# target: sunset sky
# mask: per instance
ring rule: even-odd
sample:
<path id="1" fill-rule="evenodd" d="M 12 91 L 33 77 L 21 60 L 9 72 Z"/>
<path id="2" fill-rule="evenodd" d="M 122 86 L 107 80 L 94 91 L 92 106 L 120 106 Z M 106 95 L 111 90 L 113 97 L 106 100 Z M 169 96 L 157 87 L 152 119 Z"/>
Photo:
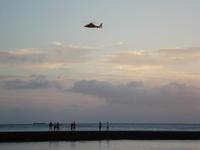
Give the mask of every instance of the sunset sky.
<path id="1" fill-rule="evenodd" d="M 80 122 L 95 122 L 100 121 L 144 123 L 200 123 L 200 0 L 194 0 L 15 0 L 0 0 L 0 119 L 0 123 L 25 123 L 54 121 L 69 122 L 73 120 Z M 91 22 L 103 23 L 103 29 L 88 29 L 83 26 Z"/>

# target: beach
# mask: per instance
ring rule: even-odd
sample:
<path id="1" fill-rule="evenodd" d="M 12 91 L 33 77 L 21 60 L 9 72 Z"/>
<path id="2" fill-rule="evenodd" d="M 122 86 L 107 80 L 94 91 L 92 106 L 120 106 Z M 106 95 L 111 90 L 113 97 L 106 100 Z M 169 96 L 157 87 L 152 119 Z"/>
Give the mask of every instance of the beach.
<path id="1" fill-rule="evenodd" d="M 47 141 L 89 141 L 108 140 L 200 140 L 200 132 L 192 131 L 42 131 L 38 132 L 0 132 L 0 142 L 26 142 Z"/>

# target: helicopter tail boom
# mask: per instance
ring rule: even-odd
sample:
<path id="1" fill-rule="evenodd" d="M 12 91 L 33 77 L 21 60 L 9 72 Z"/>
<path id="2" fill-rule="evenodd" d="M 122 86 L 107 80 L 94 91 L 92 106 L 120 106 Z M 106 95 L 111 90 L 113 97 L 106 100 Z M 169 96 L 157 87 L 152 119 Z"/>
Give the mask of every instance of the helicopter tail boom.
<path id="1" fill-rule="evenodd" d="M 102 28 L 103 27 L 103 23 L 102 23 L 96 28 Z"/>

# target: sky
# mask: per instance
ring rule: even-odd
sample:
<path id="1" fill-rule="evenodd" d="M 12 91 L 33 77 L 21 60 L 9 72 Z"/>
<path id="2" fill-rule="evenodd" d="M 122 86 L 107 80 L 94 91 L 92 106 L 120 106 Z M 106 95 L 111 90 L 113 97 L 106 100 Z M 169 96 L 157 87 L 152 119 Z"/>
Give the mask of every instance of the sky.
<path id="1" fill-rule="evenodd" d="M 194 0 L 109 0 L 38 0 L 0 0 L 0 106 L 0 123 L 24 123 L 58 121 L 63 122 L 70 122 L 74 120 L 78 122 L 95 122 L 99 121 L 145 123 L 200 123 L 200 68 L 200 27 L 200 0 Z M 98 24 L 103 23 L 103 29 L 90 29 L 83 26 L 91 22 Z"/>

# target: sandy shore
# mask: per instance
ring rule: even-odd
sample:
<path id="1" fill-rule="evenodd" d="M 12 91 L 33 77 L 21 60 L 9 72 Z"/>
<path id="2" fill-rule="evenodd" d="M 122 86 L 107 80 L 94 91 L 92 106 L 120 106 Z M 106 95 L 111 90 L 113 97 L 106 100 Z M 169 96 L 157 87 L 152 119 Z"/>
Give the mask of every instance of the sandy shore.
<path id="1" fill-rule="evenodd" d="M 55 132 L 42 131 L 38 132 L 0 132 L 0 142 L 13 142 L 44 141 L 72 141 L 93 140 L 121 140 L 125 139 L 130 140 L 200 140 L 200 131 L 197 132 L 193 131 L 57 131 Z"/>

